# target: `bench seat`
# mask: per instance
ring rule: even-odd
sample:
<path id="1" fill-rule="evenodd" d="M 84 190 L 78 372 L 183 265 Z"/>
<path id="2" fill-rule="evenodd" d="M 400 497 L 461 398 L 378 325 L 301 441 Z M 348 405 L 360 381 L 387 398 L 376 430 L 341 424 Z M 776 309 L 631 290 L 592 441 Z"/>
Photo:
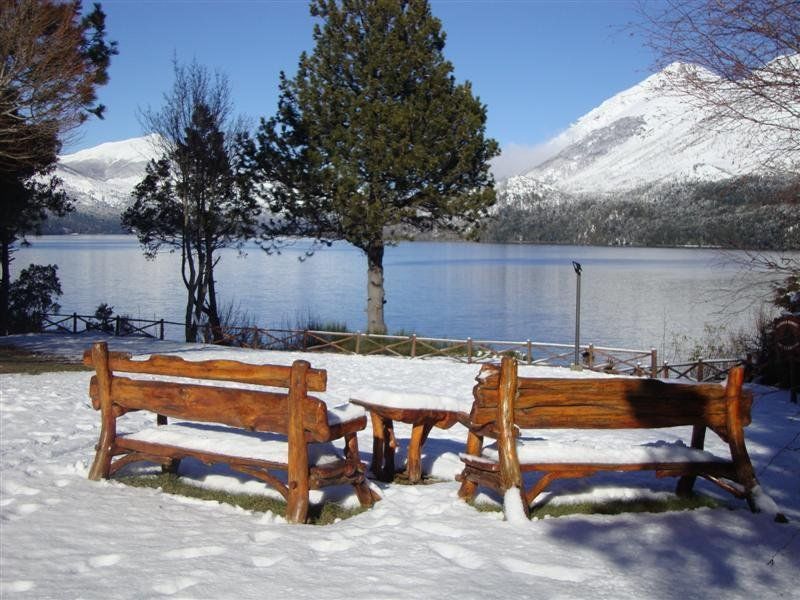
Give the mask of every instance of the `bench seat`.
<path id="1" fill-rule="evenodd" d="M 179 448 L 195 452 L 207 453 L 287 465 L 289 458 L 289 445 L 285 435 L 268 432 L 253 432 L 217 424 L 180 421 L 173 421 L 166 425 L 152 427 L 129 434 L 118 434 L 117 443 L 121 448 L 131 448 L 142 449 L 146 443 Z M 329 443 L 315 443 L 308 446 L 308 466 L 319 466 L 336 463 L 341 460 L 342 450 Z"/>
<path id="2" fill-rule="evenodd" d="M 631 444 L 626 441 L 614 441 L 607 436 L 597 437 L 597 443 L 587 443 L 587 439 L 593 439 L 592 432 L 584 430 L 586 437 L 556 441 L 539 437 L 521 437 L 516 439 L 516 450 L 521 469 L 526 471 L 526 465 L 562 463 L 607 464 L 668 463 L 695 462 L 728 462 L 725 458 L 717 456 L 706 450 L 692 448 L 680 440 L 670 442 L 662 440 Z M 484 447 L 479 457 L 461 453 L 460 458 L 465 461 L 474 460 L 500 464 L 500 452 L 496 442 Z"/>

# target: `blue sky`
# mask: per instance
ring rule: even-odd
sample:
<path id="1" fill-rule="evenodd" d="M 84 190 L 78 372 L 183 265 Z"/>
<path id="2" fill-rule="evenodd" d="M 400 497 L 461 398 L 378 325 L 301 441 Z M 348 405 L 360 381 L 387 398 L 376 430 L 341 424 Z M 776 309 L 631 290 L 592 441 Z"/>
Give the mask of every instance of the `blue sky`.
<path id="1" fill-rule="evenodd" d="M 506 171 L 515 163 L 607 98 L 643 80 L 650 72 L 652 56 L 624 25 L 636 19 L 635 1 L 625 0 L 432 0 L 432 12 L 440 19 L 447 34 L 446 57 L 454 64 L 457 80 L 471 80 L 474 91 L 488 107 L 488 134 L 498 140 L 505 151 Z M 100 101 L 107 106 L 106 119 L 84 124 L 78 138 L 64 147 L 64 154 L 105 142 L 137 137 L 144 133 L 137 116 L 141 108 L 161 106 L 162 96 L 172 85 L 172 57 L 182 62 L 195 61 L 228 74 L 238 113 L 254 118 L 272 115 L 276 107 L 278 74 L 282 70 L 293 76 L 301 50 L 312 50 L 312 22 L 306 0 L 101 0 L 107 16 L 108 38 L 118 42 L 119 55 L 113 58 L 109 84 L 99 90 Z"/>

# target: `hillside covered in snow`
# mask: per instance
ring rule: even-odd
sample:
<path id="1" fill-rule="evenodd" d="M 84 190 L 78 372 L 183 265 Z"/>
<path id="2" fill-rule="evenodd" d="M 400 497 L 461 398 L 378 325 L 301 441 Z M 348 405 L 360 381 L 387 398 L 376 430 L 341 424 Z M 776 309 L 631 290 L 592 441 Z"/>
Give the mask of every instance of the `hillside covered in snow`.
<path id="1" fill-rule="evenodd" d="M 800 184 L 796 170 L 800 157 L 777 152 L 777 147 L 745 126 L 721 128 L 710 113 L 670 87 L 669 80 L 687 66 L 677 63 L 603 102 L 545 145 L 548 150 L 539 161 L 519 174 L 498 183 L 498 200 L 484 234 L 484 240 L 553 243 L 663 245 L 701 245 L 788 249 L 800 249 Z M 119 215 L 130 202 L 133 188 L 143 178 L 147 162 L 156 155 L 151 136 L 106 144 L 61 157 L 57 171 L 77 210 L 65 219 L 52 219 L 47 225 L 49 233 L 119 231 Z"/>
<path id="2" fill-rule="evenodd" d="M 782 139 L 768 139 L 746 123 L 722 123 L 713 112 L 696 104 L 690 96 L 677 92 L 670 82 L 688 66 L 677 63 L 603 102 L 545 145 L 550 150 L 535 166 L 498 184 L 499 200 L 484 238 L 491 241 L 642 245 L 702 245 L 786 249 L 800 249 L 800 181 L 797 170 L 800 156 L 783 152 Z"/>

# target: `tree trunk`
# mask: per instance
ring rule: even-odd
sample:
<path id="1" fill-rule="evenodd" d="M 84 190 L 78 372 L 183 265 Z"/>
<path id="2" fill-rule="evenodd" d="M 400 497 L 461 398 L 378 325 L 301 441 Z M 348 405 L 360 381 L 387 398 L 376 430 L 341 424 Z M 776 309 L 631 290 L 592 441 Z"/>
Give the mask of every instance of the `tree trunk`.
<path id="1" fill-rule="evenodd" d="M 385 334 L 387 330 L 384 318 L 384 308 L 385 300 L 383 266 L 384 246 L 383 241 L 381 240 L 370 245 L 366 250 L 368 264 L 367 303 L 368 333 Z"/>
<path id="2" fill-rule="evenodd" d="M 196 302 L 196 295 L 197 281 L 193 258 L 190 243 L 184 235 L 182 250 L 182 274 L 184 283 L 187 290 L 187 299 L 185 313 L 185 342 L 197 342 L 197 327 L 193 317 L 194 309 Z"/>
<path id="3" fill-rule="evenodd" d="M 212 246 L 206 242 L 206 264 L 207 300 L 207 307 L 206 314 L 210 328 L 212 338 L 211 343 L 217 344 L 223 340 L 223 335 L 218 309 L 214 276 L 214 270 L 215 260 Z"/>
<path id="4" fill-rule="evenodd" d="M 11 252 L 10 248 L 11 242 L 4 238 L 0 243 L 0 253 L 1 251 L 0 261 L 2 264 L 2 279 L 0 282 L 0 335 L 7 335 L 10 326 L 9 319 L 10 272 Z"/>

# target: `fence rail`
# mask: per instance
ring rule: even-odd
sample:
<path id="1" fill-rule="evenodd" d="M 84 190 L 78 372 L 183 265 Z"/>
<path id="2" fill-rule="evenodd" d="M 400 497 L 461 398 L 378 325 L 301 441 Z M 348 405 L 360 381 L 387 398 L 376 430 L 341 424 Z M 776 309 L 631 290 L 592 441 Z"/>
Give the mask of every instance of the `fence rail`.
<path id="1" fill-rule="evenodd" d="M 129 336 L 146 337 L 163 340 L 165 324 L 175 324 L 160 320 L 136 319 L 124 316 L 118 316 L 104 319 L 89 315 L 81 315 L 74 313 L 70 315 L 52 314 L 42 314 L 42 330 L 46 332 L 58 332 L 76 334 L 88 332 L 102 332 L 122 337 Z"/>
<path id="2" fill-rule="evenodd" d="M 445 357 L 467 363 L 484 363 L 494 361 L 504 355 L 514 355 L 522 364 L 550 366 L 571 366 L 574 359 L 575 344 L 491 340 L 432 338 L 409 335 L 383 335 L 358 332 L 335 332 L 314 330 L 270 329 L 255 327 L 225 327 L 221 333 L 217 332 L 216 344 L 257 349 L 314 352 L 331 352 L 355 355 L 386 355 L 413 358 Z M 724 379 L 729 369 L 747 361 L 736 358 L 706 360 L 702 359 L 678 364 L 659 363 L 656 349 L 645 350 L 607 347 L 586 344 L 580 346 L 581 368 L 599 372 L 667 379 L 688 379 L 696 381 L 718 381 Z M 164 340 L 166 325 L 183 327 L 182 323 L 160 320 L 133 319 L 125 316 L 103 319 L 74 313 L 70 315 L 50 314 L 43 315 L 43 330 L 76 334 L 99 331 L 118 336 L 140 336 Z M 207 341 L 211 341 L 211 331 L 206 331 Z"/>

